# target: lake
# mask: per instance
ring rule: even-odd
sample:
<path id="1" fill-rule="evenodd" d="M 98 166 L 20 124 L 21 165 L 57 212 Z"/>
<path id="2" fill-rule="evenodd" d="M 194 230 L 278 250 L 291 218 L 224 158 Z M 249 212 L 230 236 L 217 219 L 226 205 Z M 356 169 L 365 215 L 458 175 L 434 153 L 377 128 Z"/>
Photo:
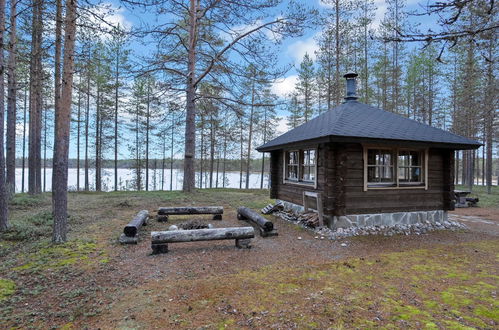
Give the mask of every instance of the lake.
<path id="1" fill-rule="evenodd" d="M 134 174 L 133 170 L 120 168 L 118 171 L 118 182 L 119 190 L 133 190 Z M 102 191 L 110 191 L 114 190 L 114 169 L 107 168 L 102 170 Z M 161 169 L 154 170 L 150 168 L 149 173 L 149 190 L 161 190 Z M 225 188 L 239 188 L 239 183 L 240 179 L 239 172 L 226 172 L 225 179 Z M 172 190 L 182 190 L 183 170 L 173 169 L 173 179 Z M 70 190 L 76 190 L 77 182 L 77 168 L 70 168 L 68 172 L 68 185 Z M 260 188 L 261 173 L 251 173 L 249 180 L 249 188 L 256 189 Z M 22 186 L 22 168 L 16 168 L 16 192 L 21 192 Z M 51 191 L 52 181 L 52 169 L 47 167 L 45 180 L 46 184 L 45 191 Z M 164 175 L 164 190 L 170 190 L 170 170 L 165 168 Z M 95 170 L 91 169 L 89 173 L 90 188 L 92 191 L 95 186 Z M 209 184 L 209 177 L 207 173 L 203 173 L 203 188 L 207 188 Z M 80 168 L 80 189 L 84 188 L 84 170 Z M 264 173 L 264 188 L 268 188 L 268 173 Z M 25 192 L 27 191 L 28 183 L 28 171 L 26 168 L 25 183 Z M 222 173 L 219 173 L 218 185 L 219 189 L 223 186 L 222 181 Z M 196 185 L 199 186 L 199 171 L 196 174 Z M 216 173 L 214 173 L 213 183 L 213 187 L 216 188 Z M 242 187 L 245 188 L 245 173 L 243 173 L 243 183 Z M 143 172 L 142 180 L 145 184 L 145 175 Z M 44 180 L 42 168 L 42 190 Z"/>

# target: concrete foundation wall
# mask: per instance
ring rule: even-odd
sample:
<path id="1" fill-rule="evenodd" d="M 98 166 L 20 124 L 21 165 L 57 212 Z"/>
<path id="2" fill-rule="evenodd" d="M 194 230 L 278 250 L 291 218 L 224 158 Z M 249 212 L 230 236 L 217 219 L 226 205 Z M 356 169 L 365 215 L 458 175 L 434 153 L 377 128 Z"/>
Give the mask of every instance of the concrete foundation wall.
<path id="1" fill-rule="evenodd" d="M 418 223 L 423 224 L 434 224 L 438 222 L 441 223 L 448 220 L 448 216 L 447 211 L 441 210 L 432 210 L 430 211 L 420 211 L 402 212 L 388 213 L 366 214 L 361 214 L 342 216 L 335 216 L 328 219 L 325 219 L 331 229 L 357 227 L 361 228 L 366 227 L 382 226 L 389 227 L 397 225 L 413 225 Z M 285 210 L 300 213 L 304 211 L 303 206 L 281 200 Z"/>

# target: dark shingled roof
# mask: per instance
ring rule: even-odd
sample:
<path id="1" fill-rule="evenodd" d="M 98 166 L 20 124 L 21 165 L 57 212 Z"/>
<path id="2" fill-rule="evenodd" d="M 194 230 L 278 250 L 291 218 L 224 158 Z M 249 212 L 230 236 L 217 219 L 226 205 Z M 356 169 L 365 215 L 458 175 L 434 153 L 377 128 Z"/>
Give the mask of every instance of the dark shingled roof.
<path id="1" fill-rule="evenodd" d="M 289 131 L 257 148 L 258 151 L 267 151 L 279 149 L 285 145 L 297 142 L 328 137 L 333 141 L 335 137 L 346 138 L 354 138 L 400 140 L 444 144 L 457 149 L 473 149 L 482 145 L 478 142 L 416 121 L 354 100 L 350 100 Z"/>

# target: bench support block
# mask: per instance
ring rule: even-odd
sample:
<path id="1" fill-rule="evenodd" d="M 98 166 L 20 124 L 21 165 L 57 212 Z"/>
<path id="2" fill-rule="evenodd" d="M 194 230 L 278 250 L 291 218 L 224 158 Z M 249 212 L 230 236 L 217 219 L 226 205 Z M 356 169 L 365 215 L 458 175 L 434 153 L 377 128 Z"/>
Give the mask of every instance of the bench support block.
<path id="1" fill-rule="evenodd" d="M 126 234 L 122 233 L 119 238 L 119 243 L 122 244 L 137 244 L 138 242 L 138 235 L 130 237 L 125 235 Z"/>
<path id="2" fill-rule="evenodd" d="M 159 215 L 158 213 L 157 217 L 156 217 L 158 222 L 167 222 L 168 220 L 168 215 Z"/>
<path id="3" fill-rule="evenodd" d="M 164 243 L 162 244 L 152 244 L 151 246 L 152 250 L 152 254 L 160 254 L 167 253 L 168 251 L 168 244 Z"/>

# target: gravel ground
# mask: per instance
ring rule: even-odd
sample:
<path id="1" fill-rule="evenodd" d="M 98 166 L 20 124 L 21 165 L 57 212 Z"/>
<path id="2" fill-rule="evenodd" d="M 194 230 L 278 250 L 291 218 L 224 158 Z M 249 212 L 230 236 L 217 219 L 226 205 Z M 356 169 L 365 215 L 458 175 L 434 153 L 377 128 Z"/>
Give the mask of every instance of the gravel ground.
<path id="1" fill-rule="evenodd" d="M 472 220 L 463 217 L 465 212 L 460 211 L 461 217 L 453 216 L 451 217 L 466 225 L 470 230 L 456 232 L 443 230 L 417 236 L 413 235 L 406 236 L 398 235 L 390 237 L 374 236 L 353 237 L 334 241 L 323 239 L 312 231 L 304 229 L 274 216 L 270 216 L 279 234 L 278 236 L 263 238 L 258 235 L 252 240 L 252 249 L 236 249 L 233 240 L 221 241 L 178 243 L 168 245 L 170 253 L 159 255 L 151 255 L 149 231 L 167 230 L 169 226 L 187 220 L 186 216 L 171 217 L 169 223 L 158 223 L 153 219 L 141 234 L 139 244 L 135 246 L 124 246 L 119 248 L 119 261 L 116 267 L 122 272 L 131 274 L 145 280 L 165 277 L 174 278 L 199 277 L 237 272 L 243 269 L 255 269 L 272 264 L 309 261 L 324 262 L 352 256 L 364 256 L 387 252 L 402 251 L 410 249 L 427 247 L 432 244 L 451 244 L 482 239 L 499 235 L 499 220 L 483 218 L 488 222 Z M 199 216 L 192 219 L 211 223 L 215 228 L 241 226 L 250 226 L 247 222 L 236 220 L 236 210 L 227 207 L 222 221 L 210 220 L 210 216 Z M 138 263 L 141 267 L 137 268 Z"/>

